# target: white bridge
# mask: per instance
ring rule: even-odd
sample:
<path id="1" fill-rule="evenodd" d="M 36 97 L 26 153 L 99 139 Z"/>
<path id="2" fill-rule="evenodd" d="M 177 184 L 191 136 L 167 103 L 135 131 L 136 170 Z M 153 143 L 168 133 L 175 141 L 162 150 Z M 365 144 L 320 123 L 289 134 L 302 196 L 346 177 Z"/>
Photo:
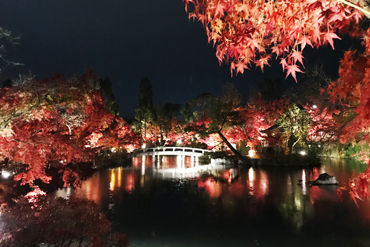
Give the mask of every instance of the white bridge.
<path id="1" fill-rule="evenodd" d="M 177 156 L 177 169 L 186 170 L 192 170 L 189 168 L 197 168 L 199 165 L 199 157 L 205 153 L 210 151 L 205 149 L 186 147 L 154 147 L 150 148 L 137 149 L 131 153 L 131 157 L 142 157 L 142 165 L 144 170 L 145 164 L 145 157 L 152 157 L 153 166 L 157 171 L 161 169 L 161 156 Z M 186 156 L 190 157 L 190 167 L 186 168 L 185 165 L 185 158 Z"/>
<path id="2" fill-rule="evenodd" d="M 147 156 L 160 155 L 180 155 L 198 157 L 207 152 L 211 152 L 209 150 L 197 148 L 185 147 L 155 147 L 151 148 L 137 149 L 132 152 L 132 156 L 135 157 Z"/>

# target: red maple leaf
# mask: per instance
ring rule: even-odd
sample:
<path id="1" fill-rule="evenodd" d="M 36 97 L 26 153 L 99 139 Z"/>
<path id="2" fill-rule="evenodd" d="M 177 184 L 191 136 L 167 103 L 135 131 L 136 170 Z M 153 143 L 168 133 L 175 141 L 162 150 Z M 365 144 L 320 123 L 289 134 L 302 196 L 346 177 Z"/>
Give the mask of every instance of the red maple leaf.
<path id="1" fill-rule="evenodd" d="M 292 57 L 294 61 L 295 64 L 298 60 L 302 65 L 304 67 L 302 59 L 305 57 L 302 56 L 302 52 L 294 50 L 291 56 L 292 56 Z"/>
<path id="2" fill-rule="evenodd" d="M 311 47 L 313 46 L 310 40 L 307 36 L 304 36 L 300 38 L 298 44 L 302 45 L 301 46 L 301 50 L 303 50 L 305 48 L 306 44 L 310 45 Z"/>
<path id="3" fill-rule="evenodd" d="M 284 71 L 287 65 L 287 63 L 285 58 L 281 58 L 280 65 L 281 63 L 283 69 Z"/>
<path id="4" fill-rule="evenodd" d="M 288 65 L 287 68 L 287 72 L 286 79 L 289 75 L 290 73 L 295 80 L 297 82 L 296 76 L 296 72 L 305 73 L 301 71 L 297 65 L 293 64 L 294 65 Z"/>
<path id="5" fill-rule="evenodd" d="M 327 32 L 324 36 L 324 40 L 325 40 L 330 43 L 331 46 L 334 51 L 335 47 L 334 49 L 334 43 L 333 39 L 342 39 L 333 32 Z"/>
<path id="6" fill-rule="evenodd" d="M 268 54 L 267 56 L 265 56 L 261 58 L 256 62 L 256 66 L 261 68 L 262 73 L 263 72 L 264 66 L 265 65 L 271 66 L 268 63 L 268 61 L 270 57 Z"/>
<path id="7" fill-rule="evenodd" d="M 237 73 L 236 71 L 237 74 L 240 72 L 242 75 L 244 71 L 244 69 L 248 69 L 248 67 L 244 64 L 246 63 L 240 62 L 236 64 Z"/>
<path id="8" fill-rule="evenodd" d="M 220 2 L 219 0 L 216 6 L 215 12 L 215 16 L 219 16 L 217 15 L 223 16 L 224 14 L 224 10 L 225 6 L 222 2 L 221 4 L 221 0 Z"/>

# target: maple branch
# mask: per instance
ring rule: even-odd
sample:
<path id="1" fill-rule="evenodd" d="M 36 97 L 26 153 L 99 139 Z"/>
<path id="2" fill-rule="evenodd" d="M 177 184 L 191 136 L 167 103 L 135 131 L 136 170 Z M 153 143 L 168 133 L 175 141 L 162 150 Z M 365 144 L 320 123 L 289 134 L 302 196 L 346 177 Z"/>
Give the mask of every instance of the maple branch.
<path id="1" fill-rule="evenodd" d="M 352 7 L 360 11 L 368 18 L 370 18 L 370 12 L 367 10 L 363 8 L 365 7 L 360 7 L 352 3 L 345 0 L 337 0 L 338 2 L 342 2 L 342 3 Z"/>

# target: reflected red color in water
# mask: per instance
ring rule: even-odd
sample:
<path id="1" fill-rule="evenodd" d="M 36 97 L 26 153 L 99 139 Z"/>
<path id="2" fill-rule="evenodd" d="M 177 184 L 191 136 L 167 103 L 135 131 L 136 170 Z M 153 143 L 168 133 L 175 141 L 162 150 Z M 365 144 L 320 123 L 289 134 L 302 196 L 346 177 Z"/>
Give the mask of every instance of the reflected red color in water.
<path id="1" fill-rule="evenodd" d="M 255 194 L 256 198 L 260 198 L 266 196 L 268 194 L 269 188 L 268 190 L 269 182 L 268 177 L 266 173 L 262 170 L 260 170 L 259 173 L 259 186 L 255 189 L 256 193 Z"/>
<path id="2" fill-rule="evenodd" d="M 228 191 L 234 196 L 240 198 L 244 197 L 246 189 L 245 185 L 238 181 L 237 181 L 232 184 L 233 185 L 228 186 Z"/>
<path id="3" fill-rule="evenodd" d="M 135 188 L 135 178 L 134 174 L 128 174 L 125 179 L 126 180 L 126 184 L 125 189 L 127 192 L 130 192 L 134 190 Z"/>
<path id="4" fill-rule="evenodd" d="M 208 180 L 203 181 L 200 179 L 199 178 L 198 184 L 198 188 L 205 189 L 212 198 L 217 198 L 221 196 L 222 192 L 222 184 L 220 183 L 218 183 L 211 178 L 206 179 Z"/>
<path id="5" fill-rule="evenodd" d="M 102 189 L 100 183 L 100 175 L 99 173 L 95 173 L 92 177 L 92 178 L 82 182 L 81 187 L 82 188 L 78 188 L 74 191 L 76 196 L 80 198 L 83 198 L 94 201 L 97 205 L 101 206 L 101 201 Z"/>

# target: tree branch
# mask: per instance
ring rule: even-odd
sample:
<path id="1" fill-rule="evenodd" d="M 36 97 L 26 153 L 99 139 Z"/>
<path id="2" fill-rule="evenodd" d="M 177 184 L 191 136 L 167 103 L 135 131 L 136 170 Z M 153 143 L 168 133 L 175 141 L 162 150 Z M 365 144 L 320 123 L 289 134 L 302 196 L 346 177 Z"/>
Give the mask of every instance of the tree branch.
<path id="1" fill-rule="evenodd" d="M 364 8 L 369 6 L 361 7 L 360 7 L 348 1 L 344 0 L 337 0 L 337 1 L 352 7 L 362 12 L 366 17 L 370 19 L 370 13 L 369 11 Z"/>

